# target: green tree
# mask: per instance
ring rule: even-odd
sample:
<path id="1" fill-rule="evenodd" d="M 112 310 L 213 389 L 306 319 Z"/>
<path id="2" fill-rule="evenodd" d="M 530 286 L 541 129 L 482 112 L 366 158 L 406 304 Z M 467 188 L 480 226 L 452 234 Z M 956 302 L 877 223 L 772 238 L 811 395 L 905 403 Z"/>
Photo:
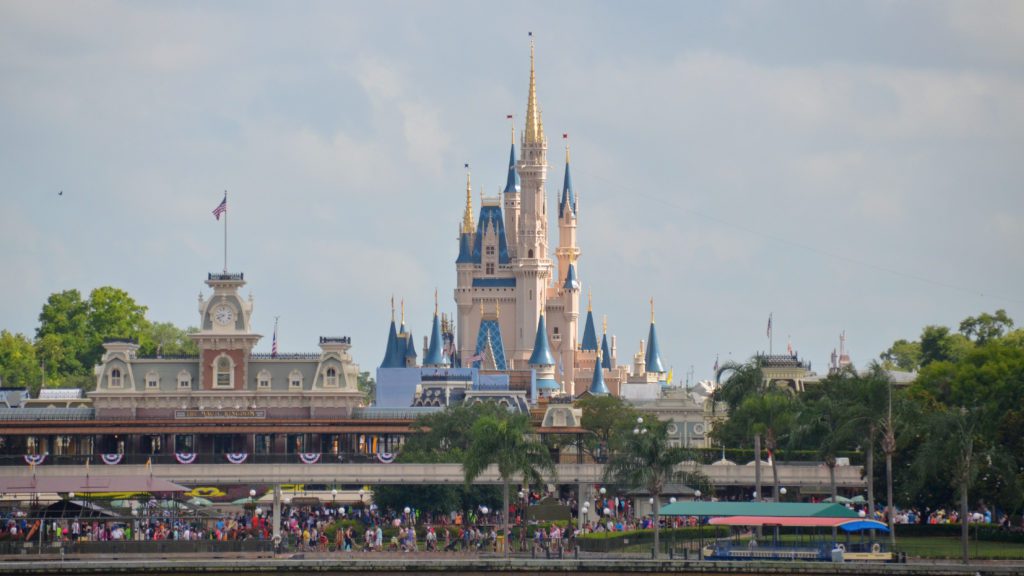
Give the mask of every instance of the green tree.
<path id="1" fill-rule="evenodd" d="M 0 381 L 6 387 L 24 387 L 29 388 L 33 395 L 37 394 L 41 383 L 42 372 L 32 343 L 25 335 L 4 330 L 0 332 Z"/>
<path id="2" fill-rule="evenodd" d="M 125 290 L 107 286 L 94 289 L 90 294 L 88 302 L 88 334 L 87 347 L 79 361 L 89 370 L 98 363 L 103 353 L 102 345 L 105 340 L 113 338 L 129 338 L 138 340 L 147 328 L 149 323 L 145 316 L 148 307 L 138 304 Z"/>
<path id="3" fill-rule="evenodd" d="M 362 371 L 358 374 L 357 381 L 357 388 L 364 396 L 365 405 L 369 406 L 374 404 L 376 399 L 376 382 L 374 377 L 367 371 Z"/>
<path id="4" fill-rule="evenodd" d="M 577 401 L 576 406 L 582 409 L 581 426 L 593 433 L 584 438 L 583 450 L 596 460 L 600 460 L 607 456 L 611 440 L 616 431 L 628 430 L 632 428 L 638 413 L 633 407 L 620 398 L 612 395 L 600 396 L 587 395 Z"/>
<path id="5" fill-rule="evenodd" d="M 949 328 L 942 326 L 926 326 L 923 330 L 920 338 L 921 354 L 921 368 L 934 362 L 949 361 L 956 361 L 964 356 L 973 346 L 972 342 L 965 336 L 961 334 L 952 333 Z"/>
<path id="6" fill-rule="evenodd" d="M 975 317 L 969 317 L 962 321 L 959 328 L 960 333 L 972 340 L 977 344 L 981 345 L 991 340 L 1002 337 L 1007 331 L 1013 328 L 1014 322 L 1003 309 L 999 309 L 993 314 L 983 313 Z"/>
<path id="7" fill-rule="evenodd" d="M 169 322 L 153 322 L 147 324 L 142 330 L 139 338 L 140 354 L 150 356 L 166 356 L 170 357 L 177 356 L 198 355 L 199 351 L 197 345 L 188 335 L 199 330 L 193 327 L 184 330 Z"/>
<path id="8" fill-rule="evenodd" d="M 892 346 L 887 350 L 879 355 L 885 369 L 894 370 L 900 370 L 910 372 L 915 371 L 920 367 L 922 354 L 920 341 L 909 342 L 903 338 L 894 342 Z"/>
<path id="9" fill-rule="evenodd" d="M 634 428 L 639 432 L 621 431 L 616 434 L 613 445 L 613 451 L 605 470 L 605 481 L 627 487 L 644 489 L 658 503 L 667 483 L 686 478 L 676 469 L 679 464 L 692 457 L 689 451 L 683 448 L 669 445 L 667 424 L 652 416 L 648 416 Z M 654 545 L 656 554 L 660 554 L 659 536 L 660 532 L 660 516 L 657 504 L 654 510 Z"/>
<path id="10" fill-rule="evenodd" d="M 528 414 L 505 414 L 500 416 L 484 415 L 474 423 L 471 430 L 472 442 L 464 456 L 463 467 L 466 485 L 470 484 L 491 465 L 496 465 L 502 484 L 504 532 L 507 543 L 511 533 L 509 527 L 509 493 L 511 481 L 515 478 L 522 478 L 525 485 L 544 483 L 545 472 L 549 477 L 555 474 L 555 467 L 548 448 L 533 436 Z M 506 554 L 511 546 L 505 546 Z"/>
<path id="11" fill-rule="evenodd" d="M 797 400 L 790 393 L 780 390 L 770 390 L 761 395 L 753 395 L 746 397 L 738 407 L 730 412 L 730 421 L 735 420 L 737 425 L 746 430 L 748 436 L 758 435 L 764 438 L 765 447 L 769 455 L 773 455 L 771 467 L 773 479 L 773 495 L 777 501 L 780 488 L 777 465 L 777 453 L 780 441 L 788 439 L 795 424 L 799 405 Z M 760 459 L 760 453 L 756 457 Z"/>

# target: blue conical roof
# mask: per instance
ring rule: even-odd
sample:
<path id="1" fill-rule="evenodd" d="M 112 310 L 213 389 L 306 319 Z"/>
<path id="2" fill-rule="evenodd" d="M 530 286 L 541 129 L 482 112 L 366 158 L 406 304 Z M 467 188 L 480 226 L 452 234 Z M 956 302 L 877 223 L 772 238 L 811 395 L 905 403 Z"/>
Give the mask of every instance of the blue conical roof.
<path id="1" fill-rule="evenodd" d="M 458 264 L 475 262 L 473 252 L 474 233 L 470 232 L 460 234 L 459 245 L 459 253 L 456 262 Z"/>
<path id="2" fill-rule="evenodd" d="M 585 324 L 582 341 L 580 347 L 581 350 L 588 351 L 598 351 L 598 344 L 592 311 L 588 309 Z"/>
<path id="3" fill-rule="evenodd" d="M 537 330 L 533 352 L 529 360 L 529 365 L 554 365 L 555 361 L 551 352 L 547 336 L 545 316 L 541 314 Z"/>
<path id="4" fill-rule="evenodd" d="M 574 264 L 570 262 L 568 269 L 565 282 L 563 288 L 567 290 L 577 290 L 580 288 L 580 284 L 578 280 Z"/>
<path id="5" fill-rule="evenodd" d="M 417 356 L 415 341 L 410 331 L 406 340 L 406 344 L 405 357 L 415 359 Z"/>
<path id="6" fill-rule="evenodd" d="M 609 395 L 609 390 L 605 382 L 603 375 L 603 366 L 604 358 L 600 361 L 595 361 L 594 371 L 591 384 L 588 390 L 592 395 Z"/>
<path id="7" fill-rule="evenodd" d="M 391 320 L 387 342 L 385 355 L 380 367 L 384 368 L 403 367 L 405 362 L 404 357 L 399 353 L 398 346 L 398 339 L 395 322 Z"/>
<path id="8" fill-rule="evenodd" d="M 653 320 L 650 325 L 645 361 L 645 369 L 648 372 L 663 373 L 665 372 L 660 354 L 660 348 L 658 344 L 657 335 Z"/>
<path id="9" fill-rule="evenodd" d="M 520 179 L 516 169 L 515 143 L 513 142 L 511 146 L 510 153 L 506 186 L 503 192 L 505 194 L 518 194 L 520 191 Z"/>
<path id="10" fill-rule="evenodd" d="M 563 218 L 566 210 L 569 210 L 573 216 L 575 216 L 577 207 L 576 199 L 573 188 L 569 162 L 567 158 L 565 169 L 563 188 L 559 204 L 559 218 Z"/>
<path id="11" fill-rule="evenodd" d="M 601 363 L 603 368 L 611 370 L 611 355 L 607 337 L 607 334 L 603 334 L 602 339 L 601 348 L 602 358 Z"/>
<path id="12" fill-rule="evenodd" d="M 423 365 L 435 367 L 446 365 L 443 350 L 443 345 L 441 336 L 440 321 L 438 314 L 435 312 L 433 319 L 433 324 L 427 354 L 423 360 Z"/>

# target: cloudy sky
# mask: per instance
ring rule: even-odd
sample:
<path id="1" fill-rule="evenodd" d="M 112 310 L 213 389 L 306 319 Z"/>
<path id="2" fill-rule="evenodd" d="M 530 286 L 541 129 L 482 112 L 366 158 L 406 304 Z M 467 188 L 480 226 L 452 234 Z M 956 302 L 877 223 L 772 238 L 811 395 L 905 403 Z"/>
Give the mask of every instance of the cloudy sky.
<path id="1" fill-rule="evenodd" d="M 574 183 L 580 196 L 580 278 L 619 341 L 619 359 L 626 362 L 647 330 L 649 296 L 655 298 L 663 355 L 681 381 L 692 365 L 696 379 L 709 377 L 716 356 L 741 360 L 767 347 L 766 320 L 774 313 L 776 352 L 787 340 L 820 370 L 845 329 L 854 361 L 862 366 L 899 337 L 915 337 L 926 324 L 954 325 L 966 316 L 1002 308 L 1024 323 L 1024 2 L 515 2 L 303 2 L 6 2 L 0 9 L 0 327 L 32 334 L 42 302 L 54 291 L 117 285 L 149 308 L 150 319 L 196 325 L 196 297 L 208 272 L 222 269 L 222 228 L 210 212 L 229 190 L 229 269 L 245 272 L 256 301 L 255 324 L 267 351 L 275 315 L 281 317 L 281 351 L 314 351 L 318 335 L 351 335 L 357 362 L 371 370 L 382 358 L 392 293 L 406 300 L 410 326 L 418 336 L 428 331 L 434 288 L 442 294 L 442 308 L 452 312 L 457 232 L 464 201 L 464 162 L 472 164 L 474 185 L 493 195 L 504 182 L 509 134 L 506 114 L 526 111 L 530 30 L 537 42 L 538 93 L 551 146 L 548 197 L 552 205 L 563 174 L 560 133 L 571 135 Z"/>

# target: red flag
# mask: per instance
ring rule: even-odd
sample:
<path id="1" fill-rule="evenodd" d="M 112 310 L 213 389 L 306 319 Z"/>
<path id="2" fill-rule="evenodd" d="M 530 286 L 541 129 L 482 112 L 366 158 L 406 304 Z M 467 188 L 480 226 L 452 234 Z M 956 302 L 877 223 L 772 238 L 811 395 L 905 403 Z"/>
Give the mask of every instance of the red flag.
<path id="1" fill-rule="evenodd" d="M 567 133 L 563 133 L 563 139 L 567 139 L 568 138 L 568 134 Z"/>
<path id="2" fill-rule="evenodd" d="M 513 115 L 511 114 L 507 114 L 506 118 L 509 119 L 513 119 Z"/>

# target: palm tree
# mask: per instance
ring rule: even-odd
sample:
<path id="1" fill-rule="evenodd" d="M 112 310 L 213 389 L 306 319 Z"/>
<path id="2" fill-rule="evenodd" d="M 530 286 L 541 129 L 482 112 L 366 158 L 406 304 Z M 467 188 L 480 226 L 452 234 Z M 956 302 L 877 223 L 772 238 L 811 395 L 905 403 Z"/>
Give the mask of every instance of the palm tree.
<path id="1" fill-rule="evenodd" d="M 511 479 L 522 476 L 524 484 L 542 484 L 544 480 L 543 473 L 553 476 L 556 470 L 548 448 L 533 435 L 529 417 L 524 414 L 483 415 L 472 425 L 470 436 L 473 440 L 464 455 L 463 468 L 466 485 L 470 484 L 491 465 L 496 465 L 503 485 L 503 514 L 506 556 L 509 549 L 509 493 Z"/>
<path id="2" fill-rule="evenodd" d="M 654 545 L 656 554 L 660 554 L 659 545 L 660 523 L 660 496 L 668 482 L 684 476 L 676 470 L 677 465 L 690 458 L 690 452 L 683 448 L 669 445 L 667 423 L 662 422 L 651 416 L 637 418 L 637 427 L 631 431 L 619 433 L 614 439 L 614 449 L 605 470 L 605 481 L 618 485 L 645 489 L 655 502 L 654 511 Z"/>
<path id="3" fill-rule="evenodd" d="M 774 455 L 779 445 L 780 440 L 788 436 L 795 422 L 797 404 L 793 397 L 787 392 L 779 390 L 775 390 L 759 395 L 747 396 L 733 412 L 732 416 L 747 424 L 749 431 L 764 438 L 765 442 L 765 447 L 770 455 Z M 776 501 L 778 500 L 779 486 L 778 470 L 776 464 L 777 458 L 771 457 L 771 466 L 773 477 L 773 494 Z M 760 454 L 755 456 L 760 460 Z"/>

